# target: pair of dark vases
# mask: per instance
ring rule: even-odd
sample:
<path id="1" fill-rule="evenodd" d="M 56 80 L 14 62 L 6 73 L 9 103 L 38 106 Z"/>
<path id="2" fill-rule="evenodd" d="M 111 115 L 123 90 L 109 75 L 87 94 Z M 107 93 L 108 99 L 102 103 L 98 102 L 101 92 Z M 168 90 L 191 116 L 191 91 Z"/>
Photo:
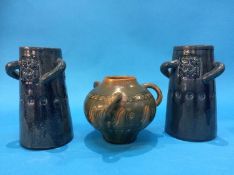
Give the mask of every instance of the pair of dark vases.
<path id="1" fill-rule="evenodd" d="M 6 71 L 8 75 L 20 81 L 20 142 L 22 146 L 31 149 L 47 149 L 61 146 L 69 142 L 73 136 L 72 123 L 70 114 L 64 74 L 65 66 L 60 49 L 29 47 L 20 47 L 20 61 L 9 62 L 6 66 Z M 224 71 L 224 65 L 220 63 L 214 62 L 213 50 L 213 46 L 182 46 L 174 48 L 173 59 L 161 65 L 161 70 L 163 74 L 170 78 L 170 82 L 167 103 L 166 132 L 175 137 L 180 139 L 192 141 L 206 141 L 215 138 L 216 134 L 216 105 L 215 84 L 214 79 Z M 103 136 L 108 142 L 115 143 L 129 143 L 135 140 L 139 131 L 147 126 L 154 118 L 156 112 L 156 108 L 160 103 L 162 99 L 161 90 L 155 85 L 151 83 L 146 83 L 141 86 L 134 77 L 120 76 L 115 76 L 111 77 L 106 77 L 102 83 L 95 82 L 93 89 L 86 98 L 85 105 L 85 113 L 88 120 L 95 128 L 102 132 Z M 156 100 L 146 88 L 151 88 L 155 90 L 158 96 Z"/>

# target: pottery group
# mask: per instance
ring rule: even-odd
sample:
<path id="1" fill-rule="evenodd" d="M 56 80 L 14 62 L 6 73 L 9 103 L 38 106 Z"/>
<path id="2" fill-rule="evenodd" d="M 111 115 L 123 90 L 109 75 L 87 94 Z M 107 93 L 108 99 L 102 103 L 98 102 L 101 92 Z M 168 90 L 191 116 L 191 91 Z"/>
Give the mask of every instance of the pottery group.
<path id="1" fill-rule="evenodd" d="M 8 75 L 20 81 L 20 144 L 24 147 L 30 149 L 46 149 L 55 148 L 64 145 L 73 139 L 73 135 L 72 122 L 71 118 L 65 81 L 65 73 L 66 65 L 62 57 L 61 49 L 55 48 L 27 47 L 20 47 L 19 60 L 10 62 L 6 66 L 6 71 Z M 214 47 L 205 45 L 196 45 L 192 46 L 175 46 L 173 53 L 172 60 L 162 64 L 160 68 L 161 72 L 170 80 L 168 89 L 167 102 L 165 131 L 170 135 L 176 138 L 189 141 L 207 141 L 215 138 L 217 131 L 216 106 L 216 97 L 215 78 L 222 74 L 224 70 L 224 64 L 214 61 Z M 106 141 L 115 144 L 126 144 L 135 141 L 139 132 L 150 124 L 153 120 L 155 116 L 157 107 L 160 105 L 163 96 L 159 87 L 152 83 L 139 84 L 135 76 L 106 76 L 102 82 L 94 82 L 93 88 L 87 96 L 84 103 L 84 113 L 89 123 L 101 133 Z M 153 89 L 157 95 L 152 95 L 148 89 Z"/>

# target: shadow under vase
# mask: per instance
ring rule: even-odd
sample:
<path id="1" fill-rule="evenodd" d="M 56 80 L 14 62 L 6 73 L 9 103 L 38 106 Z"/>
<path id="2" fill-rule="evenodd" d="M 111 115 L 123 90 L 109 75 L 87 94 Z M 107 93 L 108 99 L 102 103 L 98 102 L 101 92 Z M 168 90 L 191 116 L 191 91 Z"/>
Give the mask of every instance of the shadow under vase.
<path id="1" fill-rule="evenodd" d="M 28 149 L 21 145 L 19 140 L 14 140 L 16 141 L 12 141 L 6 144 L 6 147 L 10 149 L 22 149 L 28 151 L 45 151 L 51 153 L 58 153 L 66 151 L 68 148 L 68 144 L 66 144 L 62 146 L 49 149 Z"/>
<path id="2" fill-rule="evenodd" d="M 228 141 L 218 136 L 213 140 L 208 142 L 210 144 L 216 146 L 228 146 L 229 145 Z"/>

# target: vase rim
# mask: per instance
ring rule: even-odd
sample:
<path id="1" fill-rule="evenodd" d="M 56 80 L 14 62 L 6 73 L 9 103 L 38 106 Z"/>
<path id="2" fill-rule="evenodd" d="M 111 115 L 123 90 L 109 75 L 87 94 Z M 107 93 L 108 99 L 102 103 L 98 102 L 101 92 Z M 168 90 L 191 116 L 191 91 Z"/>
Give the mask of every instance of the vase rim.
<path id="1" fill-rule="evenodd" d="M 178 50 L 192 49 L 197 50 L 213 50 L 214 48 L 214 46 L 210 45 L 204 45 L 200 44 L 202 45 L 185 45 L 181 46 L 183 45 L 179 46 L 175 46 L 174 49 L 175 50 L 177 51 Z"/>
<path id="2" fill-rule="evenodd" d="M 62 50 L 59 48 L 54 48 L 48 47 L 44 47 L 30 46 L 23 46 L 19 47 L 20 49 L 21 50 Z"/>

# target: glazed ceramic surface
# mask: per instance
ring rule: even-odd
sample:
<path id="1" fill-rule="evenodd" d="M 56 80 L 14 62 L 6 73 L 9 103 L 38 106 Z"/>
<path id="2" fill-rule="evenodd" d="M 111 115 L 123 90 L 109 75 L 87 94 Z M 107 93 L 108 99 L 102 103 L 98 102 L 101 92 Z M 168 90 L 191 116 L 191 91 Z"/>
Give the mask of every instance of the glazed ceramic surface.
<path id="1" fill-rule="evenodd" d="M 109 142 L 114 143 L 128 143 L 132 142 L 136 139 L 138 132 L 147 126 L 154 118 L 156 112 L 156 108 L 160 103 L 162 99 L 162 94 L 160 89 L 155 85 L 151 83 L 140 85 L 134 77 L 122 76 L 114 76 L 112 77 L 106 77 L 102 83 L 96 82 L 94 84 L 94 89 L 90 92 L 86 98 L 84 106 L 86 116 L 89 122 L 97 129 L 102 133 L 104 138 Z M 155 90 L 158 96 L 156 102 L 152 94 L 146 88 L 151 88 Z"/>
<path id="2" fill-rule="evenodd" d="M 6 71 L 8 75 L 20 81 L 20 142 L 22 146 L 31 149 L 47 149 L 61 146 L 69 142 L 73 138 L 72 124 L 69 107 L 67 94 L 65 84 L 65 75 L 64 73 L 66 65 L 62 58 L 61 50 L 59 49 L 31 47 L 20 47 L 20 56 L 19 61 L 10 62 L 6 66 Z"/>
<path id="3" fill-rule="evenodd" d="M 161 65 L 161 72 L 170 79 L 167 102 L 166 124 L 165 129 L 167 133 L 179 139 L 191 141 L 205 141 L 210 140 L 216 137 L 217 128 L 216 113 L 216 96 L 215 83 L 214 79 L 220 75 L 224 70 L 224 65 L 218 62 L 214 62 L 214 51 L 213 46 L 179 46 L 174 48 L 173 57 L 172 61 L 167 62 Z"/>

